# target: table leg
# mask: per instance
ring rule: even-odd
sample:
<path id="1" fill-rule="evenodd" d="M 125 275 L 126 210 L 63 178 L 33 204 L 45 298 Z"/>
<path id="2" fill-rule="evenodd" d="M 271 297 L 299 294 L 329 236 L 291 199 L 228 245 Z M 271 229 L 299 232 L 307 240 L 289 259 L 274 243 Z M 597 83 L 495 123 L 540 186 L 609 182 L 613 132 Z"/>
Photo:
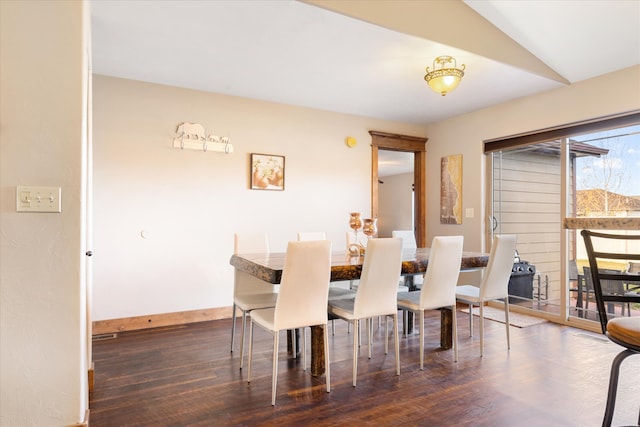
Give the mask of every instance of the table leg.
<path id="1" fill-rule="evenodd" d="M 441 308 L 441 341 L 440 346 L 444 349 L 448 349 L 452 348 L 453 344 L 452 330 L 453 324 L 453 310 L 449 308 Z"/>
<path id="2" fill-rule="evenodd" d="M 403 321 L 403 331 L 405 335 L 411 334 L 413 332 L 414 320 L 414 312 L 408 311 L 404 317 L 403 315 L 403 319 L 408 319 L 405 325 Z M 407 285 L 409 292 L 417 290 L 414 281 L 414 275 L 409 275 L 404 277 L 404 283 L 406 287 Z"/>
<path id="3" fill-rule="evenodd" d="M 289 354 L 293 354 L 293 341 L 292 339 L 293 335 L 292 335 L 294 331 L 290 330 L 287 330 L 287 353 Z M 296 338 L 296 349 L 295 354 L 297 355 L 300 351 L 300 337 L 299 330 L 297 329 L 295 330 Z"/>
<path id="4" fill-rule="evenodd" d="M 320 376 L 324 374 L 325 370 L 324 338 L 323 333 L 325 332 L 323 327 L 319 326 L 311 326 L 311 372 L 312 376 Z"/>

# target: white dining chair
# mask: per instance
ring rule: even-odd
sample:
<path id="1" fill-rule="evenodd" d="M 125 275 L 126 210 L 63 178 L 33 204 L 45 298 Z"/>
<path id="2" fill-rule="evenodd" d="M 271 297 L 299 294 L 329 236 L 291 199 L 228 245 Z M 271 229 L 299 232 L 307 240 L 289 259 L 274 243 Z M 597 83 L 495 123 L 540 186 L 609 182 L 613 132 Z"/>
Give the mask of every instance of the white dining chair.
<path id="1" fill-rule="evenodd" d="M 303 369 L 306 370 L 306 344 L 304 328 L 314 326 L 319 326 L 323 327 L 325 361 L 326 389 L 330 393 L 330 363 L 327 325 L 328 319 L 327 315 L 328 293 L 331 271 L 331 242 L 326 241 L 309 241 L 289 242 L 287 249 L 280 287 L 280 291 L 274 308 L 252 310 L 251 315 L 251 323 L 249 337 L 248 382 L 251 383 L 254 325 L 258 325 L 273 335 L 272 404 L 275 405 L 276 395 L 279 337 L 280 331 L 302 329 L 302 341 Z"/>
<path id="2" fill-rule="evenodd" d="M 329 288 L 329 300 L 337 299 L 350 298 L 355 298 L 355 292 L 350 289 L 347 289 L 335 284 L 332 282 Z M 299 241 L 322 240 L 326 240 L 326 234 L 323 232 L 298 232 L 297 237 Z"/>
<path id="3" fill-rule="evenodd" d="M 403 245 L 402 244 L 403 250 L 408 249 L 417 249 L 417 244 L 414 231 L 412 230 L 392 230 L 392 237 L 397 237 L 402 239 Z M 423 275 L 413 275 L 413 286 L 418 289 L 422 288 L 423 280 Z M 404 276 L 401 276 L 399 283 L 400 291 L 410 291 Z"/>
<path id="4" fill-rule="evenodd" d="M 417 245 L 415 237 L 413 230 L 392 230 L 392 237 L 398 237 L 402 239 L 402 245 L 403 249 L 416 249 Z"/>
<path id="5" fill-rule="evenodd" d="M 323 232 L 298 232 L 297 235 L 297 240 L 300 241 L 325 240 L 326 240 L 326 234 Z"/>
<path id="6" fill-rule="evenodd" d="M 329 288 L 329 294 L 328 296 L 329 300 L 351 298 L 355 298 L 355 291 L 351 290 L 351 284 L 349 289 L 344 288 L 332 282 Z M 298 241 L 321 240 L 326 240 L 326 234 L 323 232 L 298 232 L 297 237 Z M 332 328 L 332 335 L 335 335 L 335 320 L 333 319 L 331 320 Z"/>
<path id="7" fill-rule="evenodd" d="M 463 245 L 463 236 L 437 236 L 432 239 L 427 268 L 424 277 L 423 285 L 420 291 L 397 293 L 398 309 L 413 312 L 419 316 L 420 364 L 420 371 L 424 368 L 425 315 L 425 310 L 432 310 L 442 308 L 450 308 L 453 312 L 452 330 L 453 334 L 454 362 L 458 360 L 458 349 L 456 303 L 456 288 L 460 270 Z"/>
<path id="8" fill-rule="evenodd" d="M 240 309 L 242 314 L 242 337 L 240 346 L 240 369 L 243 368 L 245 334 L 246 328 L 246 314 L 256 309 L 274 307 L 277 299 L 278 285 L 272 285 L 253 276 L 235 269 L 232 319 L 231 353 L 234 351 L 236 320 L 236 308 Z M 234 233 L 234 254 L 269 253 L 269 243 L 267 233 Z"/>
<path id="9" fill-rule="evenodd" d="M 356 387 L 358 352 L 358 325 L 360 320 L 373 318 L 379 316 L 384 316 L 386 325 L 386 317 L 391 317 L 393 321 L 395 348 L 396 374 L 400 375 L 398 326 L 397 317 L 397 279 L 400 274 L 402 262 L 401 238 L 380 238 L 369 240 L 365 254 L 358 288 L 354 299 L 342 299 L 329 301 L 328 309 L 330 314 L 350 322 L 353 328 L 353 386 Z M 371 331 L 370 322 L 366 320 L 369 358 L 371 358 Z M 385 354 L 388 344 L 385 336 Z"/>
<path id="10" fill-rule="evenodd" d="M 504 299 L 505 324 L 508 350 L 510 349 L 508 284 L 512 271 L 516 246 L 516 235 L 496 235 L 494 238 L 487 266 L 485 270 L 479 287 L 472 285 L 466 285 L 458 286 L 456 290 L 456 300 L 469 305 L 469 316 L 470 337 L 473 333 L 473 305 L 479 305 L 480 356 L 483 356 L 484 327 L 483 306 L 489 301 L 493 300 Z"/>

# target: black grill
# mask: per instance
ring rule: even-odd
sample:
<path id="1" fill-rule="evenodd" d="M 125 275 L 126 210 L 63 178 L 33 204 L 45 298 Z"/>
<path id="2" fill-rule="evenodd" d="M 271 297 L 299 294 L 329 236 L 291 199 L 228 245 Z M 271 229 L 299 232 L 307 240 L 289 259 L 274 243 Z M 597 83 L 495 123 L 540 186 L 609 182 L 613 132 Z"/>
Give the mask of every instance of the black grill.
<path id="1" fill-rule="evenodd" d="M 512 272 L 508 286 L 508 292 L 510 296 L 509 303 L 522 302 L 522 298 L 533 299 L 533 279 L 536 271 L 535 266 L 525 261 L 518 261 L 513 264 Z M 513 297 L 521 297 L 519 298 L 511 298 Z"/>

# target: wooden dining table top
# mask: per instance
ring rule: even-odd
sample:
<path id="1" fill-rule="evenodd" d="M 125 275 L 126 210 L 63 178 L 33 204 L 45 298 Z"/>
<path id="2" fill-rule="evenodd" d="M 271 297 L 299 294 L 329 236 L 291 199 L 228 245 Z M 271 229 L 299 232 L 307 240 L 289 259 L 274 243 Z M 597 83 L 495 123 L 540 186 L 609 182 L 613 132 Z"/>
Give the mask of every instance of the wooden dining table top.
<path id="1" fill-rule="evenodd" d="M 279 284 L 281 279 L 285 256 L 285 252 L 271 252 L 267 253 L 241 254 L 231 255 L 230 264 L 237 269 L 272 284 Z M 331 281 L 337 281 L 356 280 L 360 278 L 364 256 L 352 256 L 346 251 L 333 251 L 331 258 Z M 401 275 L 407 275 L 423 274 L 427 269 L 430 248 L 418 248 L 416 249 L 403 249 Z M 486 267 L 489 257 L 489 253 L 475 252 L 462 252 L 461 270 L 469 270 Z"/>

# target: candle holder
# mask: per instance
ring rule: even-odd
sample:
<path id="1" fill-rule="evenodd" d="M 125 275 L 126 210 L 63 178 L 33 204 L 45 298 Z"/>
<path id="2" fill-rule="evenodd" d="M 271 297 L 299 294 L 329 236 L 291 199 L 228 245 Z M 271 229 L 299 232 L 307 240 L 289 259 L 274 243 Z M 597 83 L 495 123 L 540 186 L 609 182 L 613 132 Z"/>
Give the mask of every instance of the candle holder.
<path id="1" fill-rule="evenodd" d="M 371 239 L 377 232 L 377 219 L 364 219 L 363 232 L 367 237 L 369 239 Z"/>
<path id="2" fill-rule="evenodd" d="M 353 243 L 348 246 L 348 251 L 351 256 L 364 256 L 365 247 L 358 242 L 358 231 L 362 226 L 361 213 L 357 212 L 351 212 L 350 215 L 349 226 L 354 230 L 354 234 L 355 238 Z"/>
<path id="3" fill-rule="evenodd" d="M 367 247 L 358 241 L 358 230 L 362 227 L 363 232 L 367 237 L 367 241 L 373 237 L 377 232 L 377 219 L 367 219 L 361 220 L 361 214 L 357 212 L 350 213 L 350 220 L 349 225 L 354 231 L 354 242 L 348 246 L 348 251 L 351 256 L 364 256 L 366 248 Z"/>

